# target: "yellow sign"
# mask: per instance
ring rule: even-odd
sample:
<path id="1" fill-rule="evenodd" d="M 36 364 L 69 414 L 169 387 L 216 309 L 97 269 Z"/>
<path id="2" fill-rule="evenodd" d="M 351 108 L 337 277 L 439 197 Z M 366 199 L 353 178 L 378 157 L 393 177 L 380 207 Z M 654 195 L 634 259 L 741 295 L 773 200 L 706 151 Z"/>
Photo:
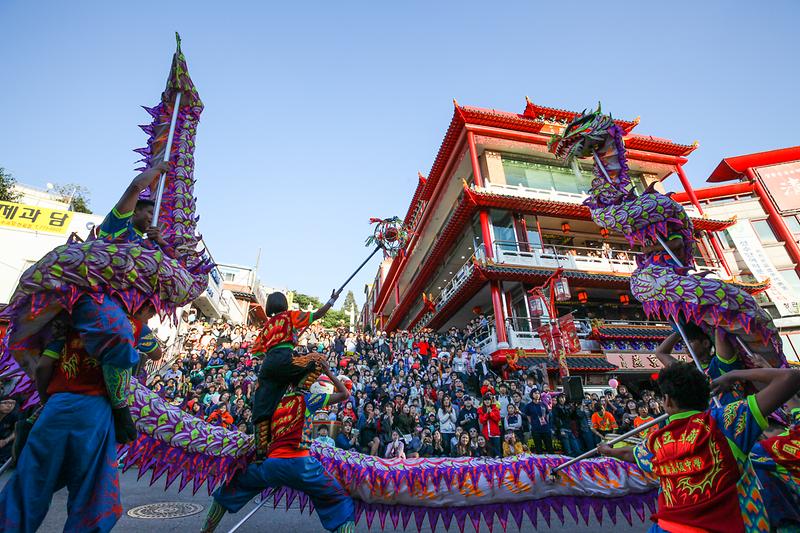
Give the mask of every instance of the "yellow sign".
<path id="1" fill-rule="evenodd" d="M 50 233 L 63 234 L 67 231 L 69 224 L 74 213 L 69 211 L 64 211 L 15 203 L 0 201 L 0 226 L 12 227 Z"/>

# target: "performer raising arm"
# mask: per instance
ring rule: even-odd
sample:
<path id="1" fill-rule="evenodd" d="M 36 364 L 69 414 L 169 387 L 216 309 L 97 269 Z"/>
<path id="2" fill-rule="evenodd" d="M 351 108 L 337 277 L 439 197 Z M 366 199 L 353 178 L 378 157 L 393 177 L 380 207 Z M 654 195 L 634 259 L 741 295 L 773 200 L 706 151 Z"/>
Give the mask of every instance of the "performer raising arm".
<path id="1" fill-rule="evenodd" d="M 324 316 L 337 300 L 339 292 L 333 291 L 330 300 L 315 312 L 289 311 L 285 295 L 277 291 L 268 296 L 266 310 L 269 317 L 254 344 L 253 353 L 263 355 L 258 378 L 258 388 L 255 394 L 253 409 L 253 421 L 255 427 L 256 450 L 258 459 L 264 459 L 271 440 L 270 431 L 272 415 L 288 387 L 292 383 L 302 385 L 298 380 L 316 369 L 316 364 L 325 360 L 324 355 L 315 353 L 304 355 L 293 354 L 298 338 L 298 331 Z"/>
<path id="2" fill-rule="evenodd" d="M 677 363 L 660 370 L 658 383 L 665 396 L 665 409 L 670 416 L 668 425 L 652 433 L 637 447 L 612 448 L 602 443 L 597 449 L 601 454 L 637 464 L 643 470 L 658 475 L 661 486 L 657 511 L 651 519 L 656 522 L 649 531 L 703 531 L 725 533 L 743 532 L 768 527 L 762 497 L 751 468 L 745 468 L 748 454 L 767 425 L 766 417 L 794 394 L 800 386 L 800 372 L 787 369 L 756 369 L 731 372 L 714 382 L 714 392 L 720 392 L 737 380 L 751 380 L 767 383 L 766 387 L 756 394 L 722 407 L 705 411 L 709 403 L 711 391 L 707 378 L 691 364 Z"/>
<path id="3" fill-rule="evenodd" d="M 335 387 L 334 394 L 312 393 L 299 387 L 306 376 L 300 376 L 295 384 L 297 388 L 283 396 L 275 410 L 271 430 L 273 439 L 269 446 L 267 460 L 250 464 L 245 471 L 238 474 L 226 485 L 214 492 L 214 501 L 209 511 L 201 533 L 213 533 L 226 511 L 236 513 L 256 495 L 267 488 L 286 486 L 305 492 L 310 497 L 324 528 L 337 533 L 350 533 L 354 531 L 354 505 L 352 500 L 336 479 L 329 474 L 316 459 L 309 455 L 312 438 L 312 419 L 315 412 L 329 405 L 343 402 L 349 398 L 349 391 L 332 373 L 326 362 L 321 362 L 322 371 L 331 379 Z"/>

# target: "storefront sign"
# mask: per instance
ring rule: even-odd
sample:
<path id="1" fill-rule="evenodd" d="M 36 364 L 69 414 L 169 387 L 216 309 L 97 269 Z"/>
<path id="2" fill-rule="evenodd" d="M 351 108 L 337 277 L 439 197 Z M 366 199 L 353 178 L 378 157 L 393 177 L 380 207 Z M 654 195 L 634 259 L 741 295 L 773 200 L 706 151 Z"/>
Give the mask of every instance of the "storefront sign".
<path id="1" fill-rule="evenodd" d="M 0 226 L 11 227 L 49 233 L 62 234 L 66 233 L 74 212 L 57 210 L 10 202 L 0 201 Z"/>
<path id="2" fill-rule="evenodd" d="M 796 161 L 787 163 L 757 168 L 755 171 L 761 179 L 766 189 L 776 205 L 779 211 L 783 213 L 793 211 L 800 210 L 800 162 Z"/>
<path id="3" fill-rule="evenodd" d="M 605 353 L 607 360 L 618 367 L 620 371 L 632 371 L 651 372 L 663 368 L 663 366 L 656 356 L 652 353 Z M 671 355 L 682 362 L 691 362 L 690 356 L 685 353 L 674 353 Z"/>
<path id="4" fill-rule="evenodd" d="M 797 296 L 793 296 L 791 289 L 781 274 L 767 256 L 754 229 L 748 220 L 741 220 L 727 230 L 735 245 L 737 250 L 741 255 L 752 274 L 759 282 L 769 278 L 771 287 L 766 291 L 781 316 L 795 315 L 800 313 L 800 302 Z"/>

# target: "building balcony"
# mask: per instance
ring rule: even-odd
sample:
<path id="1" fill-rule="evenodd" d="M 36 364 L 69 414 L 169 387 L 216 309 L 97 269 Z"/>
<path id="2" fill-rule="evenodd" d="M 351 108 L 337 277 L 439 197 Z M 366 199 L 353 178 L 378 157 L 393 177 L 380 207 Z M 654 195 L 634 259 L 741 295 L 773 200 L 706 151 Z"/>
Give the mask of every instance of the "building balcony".
<path id="1" fill-rule="evenodd" d="M 487 183 L 484 189 L 490 193 L 508 195 L 539 200 L 580 204 L 589 196 L 585 193 L 576 193 L 554 190 L 556 189 L 538 189 L 527 187 L 520 185 L 511 185 L 495 183 Z"/>
<path id="2" fill-rule="evenodd" d="M 496 241 L 494 245 L 495 253 L 494 263 L 534 267 L 559 268 L 596 272 L 632 273 L 636 268 L 635 257 L 637 253 L 632 251 L 614 248 L 608 248 L 604 249 L 551 245 L 546 244 L 542 247 L 535 247 L 531 244 L 511 241 Z"/>

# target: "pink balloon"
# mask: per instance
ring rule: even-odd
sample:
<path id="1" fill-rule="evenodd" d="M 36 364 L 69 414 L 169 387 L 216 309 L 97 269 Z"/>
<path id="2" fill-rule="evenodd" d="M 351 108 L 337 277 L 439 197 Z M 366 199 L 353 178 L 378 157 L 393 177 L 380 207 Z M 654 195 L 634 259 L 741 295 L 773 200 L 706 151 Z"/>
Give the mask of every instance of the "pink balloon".
<path id="1" fill-rule="evenodd" d="M 618 387 L 619 383 L 617 379 L 613 378 L 609 380 L 608 384 L 611 388 L 615 389 Z"/>

